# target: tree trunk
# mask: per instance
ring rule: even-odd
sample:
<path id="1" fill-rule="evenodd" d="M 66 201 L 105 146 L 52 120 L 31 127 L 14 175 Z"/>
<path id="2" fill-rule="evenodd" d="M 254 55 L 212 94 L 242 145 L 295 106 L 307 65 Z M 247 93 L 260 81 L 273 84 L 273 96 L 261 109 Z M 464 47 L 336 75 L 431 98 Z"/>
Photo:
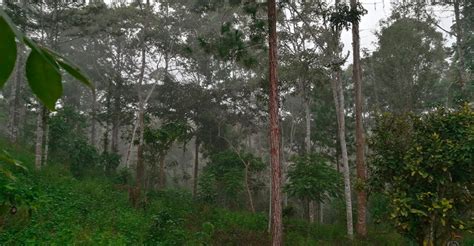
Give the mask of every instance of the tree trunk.
<path id="1" fill-rule="evenodd" d="M 130 164 L 130 158 L 131 154 L 134 144 L 136 136 L 137 129 L 139 128 L 139 118 L 137 114 L 137 118 L 135 123 L 134 126 L 132 133 L 131 139 L 129 145 L 129 147 L 127 151 L 125 163 L 125 167 L 128 168 Z M 138 113 L 139 115 L 139 112 Z"/>
<path id="2" fill-rule="evenodd" d="M 43 148 L 42 152 L 43 156 L 42 159 L 42 163 L 41 165 L 43 166 L 47 164 L 49 147 L 49 126 L 48 122 L 49 118 L 49 110 L 45 108 L 43 108 L 42 124 L 43 134 Z"/>
<path id="3" fill-rule="evenodd" d="M 356 229 L 359 236 L 363 237 L 367 237 L 367 227 L 366 223 L 367 211 L 367 194 L 365 189 L 365 185 L 367 177 L 367 172 L 365 162 L 365 155 L 364 151 L 365 145 L 364 132 L 362 119 L 363 109 L 362 86 L 362 78 L 360 60 L 360 48 L 359 25 L 359 21 L 354 20 L 352 24 L 353 66 L 353 78 L 355 93 L 355 107 L 356 129 L 356 164 L 358 183 L 360 183 L 362 187 L 357 190 L 358 212 L 358 216 Z M 357 0 L 350 0 L 351 10 L 357 9 Z"/>
<path id="4" fill-rule="evenodd" d="M 249 206 L 252 213 L 255 213 L 255 209 L 254 204 L 250 187 L 249 174 L 249 163 L 246 163 L 245 166 L 245 182 L 246 190 L 248 198 Z"/>
<path id="5" fill-rule="evenodd" d="M 95 88 L 92 92 L 92 96 L 91 115 L 91 125 L 90 140 L 90 144 L 95 147 L 96 146 L 97 124 L 96 120 L 97 110 L 97 101 Z"/>
<path id="6" fill-rule="evenodd" d="M 120 96 L 116 95 L 114 100 L 113 115 L 112 119 L 113 119 L 112 125 L 111 140 L 111 152 L 114 153 L 118 153 L 119 130 L 120 128 L 120 120 L 119 113 L 121 109 L 120 108 Z M 114 92 L 117 93 L 119 92 Z"/>
<path id="7" fill-rule="evenodd" d="M 139 143 L 137 151 L 136 179 L 135 190 L 131 194 L 134 198 L 133 202 L 137 205 L 141 195 L 141 191 L 144 187 L 145 171 L 145 167 L 143 157 L 145 122 L 144 123 L 145 105 L 145 98 L 142 93 L 142 89 L 144 78 L 146 62 L 146 48 L 145 44 L 146 40 L 145 34 L 141 39 L 141 63 L 139 81 L 138 90 L 137 92 L 139 101 L 138 104 L 139 108 L 138 117 L 139 139 Z M 146 33 L 147 27 L 147 22 L 144 22 L 143 33 Z M 115 105 L 121 106 L 116 100 Z M 149 3 L 147 0 L 147 7 L 149 7 Z"/>
<path id="8" fill-rule="evenodd" d="M 140 105 L 138 120 L 139 122 L 139 130 L 140 128 L 139 137 L 139 143 L 137 151 L 136 179 L 135 190 L 131 190 L 133 191 L 128 195 L 133 198 L 131 199 L 134 206 L 137 207 L 139 202 L 144 183 L 144 178 L 145 170 L 143 156 L 143 144 L 144 138 L 143 140 L 144 130 L 144 114 L 143 105 Z"/>
<path id="9" fill-rule="evenodd" d="M 304 100 L 305 120 L 306 125 L 305 134 L 305 146 L 306 154 L 310 154 L 311 152 L 311 118 L 310 105 L 310 101 L 307 97 L 307 95 L 304 95 Z"/>
<path id="10" fill-rule="evenodd" d="M 107 90 L 106 105 L 107 111 L 106 124 L 103 139 L 103 152 L 107 153 L 108 151 L 109 153 L 109 137 L 111 118 L 113 117 L 112 114 L 112 107 L 111 103 L 112 97 L 112 82 L 110 79 L 108 85 Z"/>
<path id="11" fill-rule="evenodd" d="M 195 139 L 195 153 L 194 162 L 193 181 L 193 196 L 196 197 L 197 195 L 198 180 L 199 164 L 199 142 L 197 136 Z"/>
<path id="12" fill-rule="evenodd" d="M 161 152 L 159 161 L 160 165 L 160 174 L 159 185 L 161 190 L 163 190 L 165 188 L 166 184 L 165 164 L 165 154 Z"/>
<path id="13" fill-rule="evenodd" d="M 461 88 L 463 99 L 468 99 L 463 97 L 467 96 L 466 94 L 466 86 L 465 88 L 466 81 L 465 70 L 464 53 L 462 48 L 463 44 L 463 32 L 461 24 L 460 15 L 460 0 L 454 0 L 453 5 L 454 3 L 455 23 L 456 49 L 458 60 L 459 84 Z"/>
<path id="14" fill-rule="evenodd" d="M 270 84 L 269 97 L 270 133 L 270 154 L 271 170 L 272 184 L 271 207 L 271 219 L 272 223 L 271 227 L 272 245 L 275 246 L 279 246 L 283 244 L 282 237 L 282 216 L 281 193 L 281 178 L 280 155 L 279 109 L 278 77 L 277 76 L 277 35 L 276 30 L 277 13 L 275 0 L 268 0 L 269 41 L 269 80 Z"/>
<path id="15" fill-rule="evenodd" d="M 37 170 L 41 169 L 42 159 L 43 155 L 42 153 L 43 147 L 42 149 L 43 143 L 43 135 L 44 135 L 42 123 L 43 123 L 43 114 L 44 106 L 39 105 L 39 108 L 37 114 L 36 138 L 35 151 L 35 167 Z"/>
<path id="16" fill-rule="evenodd" d="M 315 202 L 311 200 L 309 200 L 308 203 L 308 220 L 310 223 L 314 223 L 315 219 Z"/>
<path id="17" fill-rule="evenodd" d="M 20 118 L 20 94 L 22 85 L 23 77 L 23 73 L 24 47 L 21 43 L 18 47 L 18 54 L 13 81 L 10 103 L 10 115 L 9 122 L 10 140 L 15 143 L 18 141 L 19 128 Z"/>
<path id="18" fill-rule="evenodd" d="M 353 227 L 352 204 L 351 189 L 350 174 L 350 170 L 348 162 L 347 144 L 346 143 L 345 130 L 344 97 L 342 85 L 340 79 L 340 70 L 338 70 L 334 73 L 334 77 L 331 81 L 332 88 L 334 101 L 336 109 L 336 113 L 338 126 L 338 137 L 340 146 L 340 150 L 342 158 L 343 169 L 344 185 L 344 194 L 346 210 L 346 221 L 347 233 L 350 239 L 354 238 L 353 237 Z"/>

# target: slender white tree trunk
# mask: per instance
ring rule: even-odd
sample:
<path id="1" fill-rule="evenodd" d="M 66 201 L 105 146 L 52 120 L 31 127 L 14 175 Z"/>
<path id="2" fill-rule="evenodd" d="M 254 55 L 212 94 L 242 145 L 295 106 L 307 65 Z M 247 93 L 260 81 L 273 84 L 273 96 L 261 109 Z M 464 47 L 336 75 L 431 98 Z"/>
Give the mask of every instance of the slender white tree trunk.
<path id="1" fill-rule="evenodd" d="M 343 167 L 344 187 L 344 192 L 346 211 L 346 219 L 347 233 L 350 239 L 354 238 L 353 237 L 353 225 L 352 204 L 351 189 L 350 174 L 350 170 L 348 162 L 347 143 L 346 145 L 345 129 L 344 98 L 342 84 L 340 80 L 340 71 L 336 71 L 332 80 L 331 79 L 331 84 L 332 88 L 334 101 L 336 109 L 338 128 L 338 135 L 342 158 Z"/>

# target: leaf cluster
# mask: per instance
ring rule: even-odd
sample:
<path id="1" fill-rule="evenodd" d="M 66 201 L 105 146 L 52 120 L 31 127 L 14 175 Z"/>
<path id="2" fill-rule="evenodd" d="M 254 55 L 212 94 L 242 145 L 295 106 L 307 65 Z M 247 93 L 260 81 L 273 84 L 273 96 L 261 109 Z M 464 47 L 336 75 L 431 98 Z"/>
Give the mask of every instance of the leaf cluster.
<path id="1" fill-rule="evenodd" d="M 422 116 L 418 116 L 411 114 L 398 115 L 386 114 L 379 118 L 370 144 L 373 151 L 371 158 L 372 173 L 371 183 L 373 188 L 383 191 L 390 201 L 390 219 L 401 233 L 417 241 L 422 241 L 430 235 L 430 227 L 435 229 L 435 239 L 440 242 L 451 232 L 461 231 L 472 227 L 472 220 L 468 217 L 472 212 L 472 204 L 474 149 L 474 114 L 468 105 L 454 111 L 445 109 L 439 109 Z"/>
<path id="2" fill-rule="evenodd" d="M 3 33 L 0 37 L 0 52 L 2 56 L 0 60 L 0 88 L 2 88 L 14 70 L 17 56 L 17 45 L 16 40 L 20 41 L 20 45 L 26 44 L 31 50 L 26 62 L 26 75 L 29 85 L 33 92 L 45 106 L 54 111 L 56 102 L 62 94 L 61 69 L 62 69 L 86 85 L 92 88 L 92 84 L 89 80 L 76 65 L 63 56 L 45 47 L 40 46 L 34 41 L 26 36 L 18 30 L 2 8 L 0 10 L 0 33 Z"/>

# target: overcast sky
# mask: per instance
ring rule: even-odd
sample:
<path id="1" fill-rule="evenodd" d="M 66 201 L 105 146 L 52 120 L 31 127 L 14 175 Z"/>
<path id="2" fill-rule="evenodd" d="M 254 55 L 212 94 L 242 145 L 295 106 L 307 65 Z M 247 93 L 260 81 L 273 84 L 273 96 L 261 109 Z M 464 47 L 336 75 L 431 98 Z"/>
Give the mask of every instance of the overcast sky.
<path id="1" fill-rule="evenodd" d="M 368 50 L 373 51 L 376 45 L 376 38 L 375 33 L 379 28 L 379 22 L 382 20 L 387 18 L 391 13 L 392 5 L 390 0 L 360 0 L 364 7 L 369 12 L 361 18 L 360 29 L 361 49 L 367 48 Z M 433 10 L 436 16 L 439 21 L 439 25 L 449 31 L 454 18 L 454 13 L 451 7 L 435 7 Z M 351 30 L 342 32 L 342 40 L 344 44 L 344 54 L 351 50 L 351 41 L 352 43 Z M 440 29 L 437 30 L 443 33 L 443 35 L 446 40 L 446 45 L 450 46 L 454 40 L 454 39 Z"/>

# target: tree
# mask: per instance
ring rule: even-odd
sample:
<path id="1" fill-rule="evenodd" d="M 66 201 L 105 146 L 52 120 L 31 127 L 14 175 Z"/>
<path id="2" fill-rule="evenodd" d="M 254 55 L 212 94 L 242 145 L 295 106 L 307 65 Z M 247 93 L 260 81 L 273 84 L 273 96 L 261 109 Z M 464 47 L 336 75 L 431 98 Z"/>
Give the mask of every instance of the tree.
<path id="1" fill-rule="evenodd" d="M 31 50 L 25 64 L 26 75 L 29 85 L 33 92 L 45 106 L 51 110 L 54 110 L 56 102 L 62 94 L 62 79 L 60 69 L 62 69 L 89 87 L 93 88 L 91 83 L 87 77 L 82 73 L 80 69 L 63 56 L 45 47 L 42 47 L 19 31 L 4 11 L 0 8 L 0 31 L 3 33 L 1 42 L 0 50 L 6 55 L 2 57 L 0 69 L 0 88 L 2 88 L 14 69 L 17 55 L 17 50 L 15 38 L 20 42 L 26 44 Z M 41 163 L 37 161 L 36 167 L 39 168 Z M 42 137 L 40 142 L 43 143 Z"/>
<path id="2" fill-rule="evenodd" d="M 260 159 L 249 153 L 243 152 L 236 152 L 236 150 L 227 150 L 222 152 L 216 153 L 210 156 L 210 161 L 204 169 L 199 182 L 200 186 L 199 195 L 206 202 L 218 202 L 225 205 L 230 208 L 239 208 L 241 204 L 239 202 L 242 197 L 246 197 L 249 211 L 255 212 L 255 209 L 251 192 L 257 188 L 258 183 L 255 179 L 255 175 L 263 170 L 265 167 L 264 163 Z"/>
<path id="3" fill-rule="evenodd" d="M 400 17 L 393 20 L 383 27 L 378 37 L 378 48 L 368 60 L 364 69 L 367 75 L 366 85 L 369 103 L 376 106 L 378 110 L 396 112 L 422 112 L 444 102 L 445 90 L 450 87 L 443 82 L 442 77 L 446 67 L 442 35 L 426 22 L 411 18 Z"/>
<path id="4" fill-rule="evenodd" d="M 166 185 L 165 162 L 165 158 L 167 153 L 175 141 L 186 142 L 189 138 L 190 135 L 189 128 L 185 123 L 177 122 L 170 122 L 166 123 L 157 129 L 150 128 L 146 128 L 144 134 L 144 142 L 149 146 L 147 148 L 154 158 L 156 155 L 159 159 L 159 163 L 160 167 L 159 172 L 159 188 L 164 189 Z M 153 165 L 151 169 L 154 169 Z M 152 163 L 155 161 L 153 159 Z"/>
<path id="5" fill-rule="evenodd" d="M 320 202 L 328 199 L 332 197 L 338 197 L 342 189 L 342 179 L 339 173 L 334 168 L 330 167 L 327 160 L 320 156 L 313 154 L 307 154 L 302 156 L 297 156 L 292 159 L 294 163 L 290 168 L 288 174 L 289 182 L 286 186 L 285 189 L 290 195 L 298 198 L 305 202 L 312 201 Z"/>
<path id="6" fill-rule="evenodd" d="M 270 128 L 270 151 L 271 173 L 272 180 L 271 199 L 271 224 L 272 246 L 279 246 L 283 244 L 282 237 L 283 228 L 282 227 L 281 180 L 280 153 L 279 102 L 277 67 L 278 62 L 277 59 L 277 31 L 276 27 L 277 17 L 276 5 L 275 0 L 268 0 L 268 12 L 269 34 L 269 84 L 270 88 L 269 93 L 269 106 Z"/>
<path id="7" fill-rule="evenodd" d="M 474 160 L 474 112 L 466 105 L 456 110 L 439 109 L 420 116 L 412 114 L 385 114 L 378 118 L 377 124 L 373 136 L 370 140 L 370 146 L 373 152 L 370 158 L 373 167 L 371 183 L 374 190 L 381 190 L 389 200 L 389 213 L 387 217 L 399 232 L 415 241 L 420 245 L 445 245 L 452 232 L 460 232 L 472 227 L 472 194 L 474 173 L 472 167 Z"/>
<path id="8" fill-rule="evenodd" d="M 358 234 L 363 237 L 367 237 L 367 192 L 365 187 L 367 178 L 367 170 L 365 160 L 365 139 L 362 119 L 363 109 L 362 80 L 362 72 L 360 62 L 360 45 L 359 26 L 360 16 L 358 13 L 361 7 L 357 0 L 350 0 L 350 13 L 354 15 L 351 18 L 352 30 L 353 72 L 352 79 L 354 84 L 355 98 L 356 137 L 356 160 L 357 178 L 356 182 L 358 183 L 356 187 L 357 195 L 357 202 L 358 206 L 357 213 L 357 220 L 356 229 Z"/>

